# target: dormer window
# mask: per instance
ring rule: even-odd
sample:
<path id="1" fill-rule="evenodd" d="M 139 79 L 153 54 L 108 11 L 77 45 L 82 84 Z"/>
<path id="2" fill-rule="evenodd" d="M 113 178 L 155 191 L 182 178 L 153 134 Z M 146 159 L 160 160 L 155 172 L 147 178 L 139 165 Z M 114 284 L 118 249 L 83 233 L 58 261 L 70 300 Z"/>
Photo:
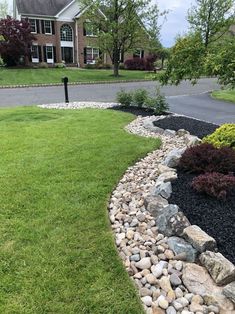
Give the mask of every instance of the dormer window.
<path id="1" fill-rule="evenodd" d="M 44 26 L 45 34 L 50 34 L 51 36 L 52 32 L 52 25 L 51 21 L 47 20 L 44 20 Z"/>
<path id="2" fill-rule="evenodd" d="M 31 29 L 31 33 L 32 33 L 36 34 L 37 32 L 37 24 L 36 19 L 29 19 L 29 21 Z"/>
<path id="3" fill-rule="evenodd" d="M 97 37 L 98 34 L 98 30 L 97 29 L 92 22 L 88 21 L 87 20 L 84 24 L 84 36 L 91 37 Z"/>

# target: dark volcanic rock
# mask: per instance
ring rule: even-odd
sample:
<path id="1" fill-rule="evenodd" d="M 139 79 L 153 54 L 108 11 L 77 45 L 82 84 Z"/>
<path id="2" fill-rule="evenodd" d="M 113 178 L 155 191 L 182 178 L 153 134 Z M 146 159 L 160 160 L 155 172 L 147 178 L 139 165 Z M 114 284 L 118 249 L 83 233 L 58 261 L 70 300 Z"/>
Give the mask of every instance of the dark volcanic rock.
<path id="1" fill-rule="evenodd" d="M 223 254 L 227 258 L 235 265 L 235 234 L 234 230 L 235 218 L 235 212 L 234 208 L 235 200 L 235 188 L 226 200 L 221 200 L 205 195 L 207 194 L 196 193 L 191 187 L 191 183 L 195 175 L 191 174 L 185 173 L 177 169 L 178 179 L 172 182 L 172 193 L 170 198 L 168 201 L 173 204 L 177 204 L 187 217 L 191 223 L 200 226 L 202 230 L 206 232 L 216 240 L 219 252 Z"/>
<path id="2" fill-rule="evenodd" d="M 166 116 L 166 118 L 156 121 L 153 122 L 154 125 L 163 129 L 169 129 L 177 131 L 180 129 L 184 129 L 188 131 L 192 135 L 194 135 L 200 138 L 202 138 L 209 134 L 213 133 L 219 126 L 214 124 L 198 120 L 195 119 L 182 116 L 174 116 L 168 115 L 170 116 Z"/>

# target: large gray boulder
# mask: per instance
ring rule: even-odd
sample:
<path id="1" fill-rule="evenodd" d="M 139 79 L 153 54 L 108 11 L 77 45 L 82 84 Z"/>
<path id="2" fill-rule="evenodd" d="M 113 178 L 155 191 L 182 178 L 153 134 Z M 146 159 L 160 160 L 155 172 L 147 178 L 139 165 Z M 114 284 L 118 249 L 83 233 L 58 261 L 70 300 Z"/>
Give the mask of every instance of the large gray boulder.
<path id="1" fill-rule="evenodd" d="M 169 153 L 165 159 L 162 164 L 172 168 L 174 168 L 178 166 L 180 159 L 183 153 L 185 152 L 186 148 L 180 149 L 174 148 L 176 149 L 174 149 Z"/>
<path id="2" fill-rule="evenodd" d="M 171 227 L 169 223 L 170 218 L 177 213 L 178 213 L 179 209 L 180 208 L 176 205 L 170 204 L 164 208 L 158 216 L 156 220 L 156 225 L 157 227 L 159 232 L 167 236 L 171 236 L 172 235 L 172 231 Z"/>
<path id="3" fill-rule="evenodd" d="M 169 247 L 174 253 L 177 257 L 177 255 L 183 256 L 185 261 L 192 262 L 193 262 L 196 260 L 197 254 L 197 250 L 192 247 L 192 245 L 187 242 L 183 239 L 178 237 L 173 236 L 168 239 L 168 243 Z"/>
<path id="4" fill-rule="evenodd" d="M 191 225 L 190 224 L 190 223 L 186 216 L 182 213 L 184 212 L 179 212 L 177 213 L 171 217 L 169 221 L 169 225 L 172 231 L 172 234 L 180 237 L 184 234 L 183 233 L 184 229 Z"/>
<path id="5" fill-rule="evenodd" d="M 232 282 L 233 281 L 235 281 L 235 266 L 221 254 L 209 251 L 205 251 L 207 252 L 202 253 L 199 258 L 202 265 L 207 269 L 211 276 L 218 285 L 225 285 Z"/>
<path id="6" fill-rule="evenodd" d="M 215 239 L 210 236 L 199 227 L 197 225 L 193 225 L 184 229 L 183 236 L 186 240 L 192 244 L 199 252 L 203 252 L 207 250 L 214 250 L 216 246 L 216 242 Z"/>
<path id="7" fill-rule="evenodd" d="M 165 206 L 166 207 L 168 205 L 168 201 L 164 198 L 158 195 L 159 196 L 154 196 L 150 195 L 146 197 L 144 203 L 146 209 L 153 217 L 157 217 L 161 212 Z"/>
<path id="8" fill-rule="evenodd" d="M 235 281 L 231 283 L 224 287 L 223 292 L 224 295 L 228 298 L 235 304 Z"/>

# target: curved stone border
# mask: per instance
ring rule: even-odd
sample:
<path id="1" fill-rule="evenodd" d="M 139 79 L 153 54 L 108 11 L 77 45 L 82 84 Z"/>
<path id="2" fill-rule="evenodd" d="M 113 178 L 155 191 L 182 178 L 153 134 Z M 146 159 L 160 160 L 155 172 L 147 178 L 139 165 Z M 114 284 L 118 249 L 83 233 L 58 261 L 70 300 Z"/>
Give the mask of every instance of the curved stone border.
<path id="1" fill-rule="evenodd" d="M 97 109 L 108 109 L 119 105 L 118 103 L 104 102 L 92 102 L 84 101 L 82 102 L 71 102 L 67 104 L 65 103 L 60 103 L 48 104 L 38 105 L 39 108 L 48 109 L 52 109 L 69 110 L 73 110 L 90 108 Z"/>
<path id="2" fill-rule="evenodd" d="M 147 137 L 161 138 L 162 142 L 161 149 L 154 151 L 128 169 L 111 196 L 109 206 L 110 219 L 115 235 L 117 247 L 121 258 L 130 276 L 134 281 L 137 287 L 147 314 L 194 314 L 234 314 L 235 290 L 235 267 L 219 253 L 213 251 L 216 247 L 216 241 L 196 226 L 192 226 L 177 205 L 169 204 L 167 200 L 170 196 L 172 191 L 171 182 L 177 178 L 175 167 L 186 148 L 201 142 L 198 138 L 190 135 L 188 131 L 182 130 L 176 131 L 159 129 L 152 124 L 153 120 L 165 118 L 163 116 L 155 117 L 138 117 L 125 128 L 128 132 Z M 81 102 L 68 105 L 64 104 L 44 105 L 38 107 L 54 109 L 111 108 L 114 104 L 102 103 Z M 195 263 L 200 253 L 199 260 L 203 267 Z"/>
<path id="3" fill-rule="evenodd" d="M 216 241 L 196 226 L 192 226 L 177 205 L 169 204 L 167 200 L 171 193 L 171 182 L 177 178 L 175 167 L 186 147 L 198 144 L 201 140 L 184 130 L 175 131 L 158 129 L 152 123 L 157 117 L 139 117 L 126 127 L 127 131 L 141 136 L 161 138 L 162 146 L 160 150 L 155 151 L 128 169 L 126 173 L 111 196 L 109 207 L 110 219 L 115 234 L 116 242 L 120 256 L 130 276 L 134 280 L 147 313 L 151 314 L 162 313 L 172 314 L 181 313 L 185 314 L 198 313 L 234 313 L 234 305 L 227 297 L 234 301 L 234 287 L 235 271 L 234 265 L 227 260 L 219 253 L 215 253 Z M 223 284 L 231 283 L 223 289 Z M 196 264 L 200 259 L 200 264 Z"/>
<path id="4" fill-rule="evenodd" d="M 145 82 L 151 81 L 153 80 L 148 79 L 139 79 L 137 80 L 122 80 L 104 81 L 96 81 L 78 82 L 71 82 L 67 84 L 70 86 L 89 85 L 111 84 L 124 83 Z M 39 84 L 35 84 L 27 85 L 29 84 L 11 85 L 12 86 L 6 85 L 0 86 L 0 89 L 6 89 L 21 88 L 40 87 L 47 87 L 60 86 L 64 86 L 64 84 L 62 83 L 52 83 L 44 84 L 46 83 L 43 83 Z"/>

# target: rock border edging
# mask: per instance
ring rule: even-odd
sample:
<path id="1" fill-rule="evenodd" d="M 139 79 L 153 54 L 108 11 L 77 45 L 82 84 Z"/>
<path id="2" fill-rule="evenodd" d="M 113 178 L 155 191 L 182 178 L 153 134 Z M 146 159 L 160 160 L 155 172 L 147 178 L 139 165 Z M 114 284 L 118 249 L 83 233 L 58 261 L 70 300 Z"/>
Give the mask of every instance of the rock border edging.
<path id="1" fill-rule="evenodd" d="M 202 142 L 198 137 L 190 135 L 186 130 L 175 131 L 159 129 L 152 124 L 156 117 L 139 117 L 125 128 L 129 132 L 148 137 L 160 137 L 164 145 L 165 140 L 183 139 L 184 145 L 170 151 L 160 158 L 159 164 L 160 168 L 155 185 L 143 199 L 145 210 L 141 213 L 134 213 L 133 207 L 131 214 L 135 216 L 130 224 L 124 220 L 123 229 L 120 223 L 122 216 L 120 212 L 115 216 L 113 208 L 113 195 L 115 199 L 115 190 L 112 195 L 109 206 L 111 223 L 116 235 L 116 242 L 119 253 L 129 274 L 136 283 L 147 313 L 159 313 L 165 309 L 167 313 L 194 313 L 196 308 L 198 313 L 221 313 L 233 313 L 234 305 L 225 296 L 234 302 L 234 293 L 235 267 L 219 253 L 213 252 L 216 248 L 216 241 L 197 226 L 191 226 L 188 220 L 176 205 L 166 203 L 171 193 L 171 181 L 177 178 L 175 168 L 185 148 Z M 151 250 L 155 241 L 146 241 L 149 247 L 146 253 L 139 256 L 136 248 L 131 256 L 126 248 L 132 240 L 141 224 L 147 217 L 155 223 L 157 234 L 155 234 L 157 247 L 165 243 L 165 249 L 160 248 L 161 253 L 155 253 Z M 184 288 L 188 289 L 188 293 L 194 293 L 199 300 L 198 293 L 203 287 L 202 283 L 198 290 L 191 286 L 190 274 L 200 271 L 210 284 L 207 288 L 202 300 L 198 303 L 183 300 L 184 306 L 177 304 L 178 299 L 172 301 L 168 294 L 170 291 L 172 297 L 177 289 L 173 290 L 172 278 L 175 273 L 175 283 L 184 283 Z M 180 260 L 186 265 L 180 278 L 174 271 L 171 275 L 163 266 L 160 281 L 155 267 L 160 268 L 167 259 L 169 261 L 168 266 Z M 151 290 L 155 290 L 153 285 L 160 286 L 161 292 L 157 298 Z M 122 186 L 125 178 L 135 166 L 129 169 L 120 182 Z M 162 279 L 168 286 L 168 293 L 163 288 Z M 216 295 L 207 295 L 212 286 Z M 120 206 L 131 203 L 121 201 Z M 196 260 L 200 260 L 200 265 L 194 264 Z M 149 155 L 138 163 L 145 162 Z M 216 287 L 228 284 L 225 288 Z M 152 231 L 153 226 L 147 230 Z M 158 264 L 153 262 L 158 259 Z M 127 207 L 124 212 L 128 213 Z M 163 119 L 163 116 L 156 119 Z M 119 191 L 119 184 L 116 189 Z M 114 225 L 118 223 L 118 228 Z M 166 241 L 161 243 L 162 239 Z M 167 250 L 167 256 L 164 255 Z"/>

